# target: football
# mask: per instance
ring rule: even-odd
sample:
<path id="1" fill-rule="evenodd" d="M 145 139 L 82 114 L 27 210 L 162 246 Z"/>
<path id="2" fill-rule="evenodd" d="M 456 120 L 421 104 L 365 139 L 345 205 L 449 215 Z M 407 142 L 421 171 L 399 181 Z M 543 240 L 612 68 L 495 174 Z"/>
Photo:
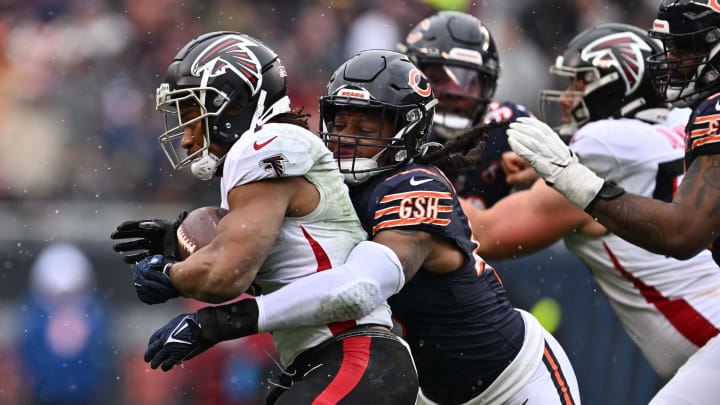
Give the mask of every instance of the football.
<path id="1" fill-rule="evenodd" d="M 210 244 L 216 235 L 216 228 L 221 219 L 228 213 L 228 210 L 217 206 L 209 206 L 196 209 L 189 213 L 177 230 L 177 239 L 180 257 L 183 260 L 199 249 Z"/>

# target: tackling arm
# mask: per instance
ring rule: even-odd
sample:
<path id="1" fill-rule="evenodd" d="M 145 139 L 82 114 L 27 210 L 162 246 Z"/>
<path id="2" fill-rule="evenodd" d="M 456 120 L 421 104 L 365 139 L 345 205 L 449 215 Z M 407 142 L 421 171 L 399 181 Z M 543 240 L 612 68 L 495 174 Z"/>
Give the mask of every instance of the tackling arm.
<path id="1" fill-rule="evenodd" d="M 407 280 L 415 274 L 432 252 L 433 238 L 429 233 L 417 231 L 389 230 L 380 233 L 370 242 L 362 242 L 352 250 L 345 264 L 337 266 L 330 270 L 313 274 L 296 281 L 273 293 L 256 298 L 259 312 L 257 329 L 261 332 L 290 328 L 319 325 L 335 322 L 357 319 L 367 315 L 375 308 L 400 290 Z"/>
<path id="2" fill-rule="evenodd" d="M 680 260 L 692 257 L 705 248 L 717 238 L 720 227 L 720 155 L 702 155 L 695 159 L 688 170 L 671 204 L 661 201 L 629 194 L 624 194 L 616 198 L 607 200 L 597 199 L 590 213 L 610 231 L 634 244 L 656 253 L 670 255 Z"/>

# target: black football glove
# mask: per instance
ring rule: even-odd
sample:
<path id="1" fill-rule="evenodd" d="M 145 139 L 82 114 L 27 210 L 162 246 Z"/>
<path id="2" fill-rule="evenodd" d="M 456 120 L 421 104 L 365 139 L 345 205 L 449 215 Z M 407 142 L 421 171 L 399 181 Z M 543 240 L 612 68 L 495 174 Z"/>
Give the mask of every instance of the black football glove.
<path id="1" fill-rule="evenodd" d="M 179 257 L 176 233 L 178 228 L 182 222 L 188 215 L 188 211 L 182 211 L 175 221 L 171 221 L 160 219 L 147 219 L 126 221 L 119 225 L 116 230 L 111 235 L 111 239 L 115 240 L 132 239 L 136 240 L 114 244 L 113 249 L 117 252 L 127 254 L 123 257 L 124 263 L 133 264 L 151 255 L 161 254 L 166 258 L 180 261 Z M 136 253 L 129 253 L 134 251 L 140 251 Z"/>
<path id="2" fill-rule="evenodd" d="M 144 361 L 151 363 L 151 368 L 155 369 L 160 365 L 163 371 L 168 371 L 178 364 L 185 360 L 189 360 L 213 346 L 215 343 L 204 338 L 201 333 L 201 326 L 198 321 L 198 313 L 182 314 L 173 319 L 167 324 L 156 331 L 149 340 L 148 347 L 144 356 Z"/>

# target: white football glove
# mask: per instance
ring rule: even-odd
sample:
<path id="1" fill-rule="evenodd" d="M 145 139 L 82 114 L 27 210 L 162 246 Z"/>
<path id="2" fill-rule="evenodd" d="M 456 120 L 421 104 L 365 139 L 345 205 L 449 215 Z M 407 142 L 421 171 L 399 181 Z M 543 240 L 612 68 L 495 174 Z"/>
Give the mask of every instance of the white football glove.
<path id="1" fill-rule="evenodd" d="M 575 205 L 583 210 L 590 204 L 600 191 L 605 181 L 578 161 L 577 157 L 553 130 L 546 124 L 534 118 L 523 117 L 510 124 L 509 128 L 506 132 L 509 144 L 516 153 L 528 161 L 545 181 Z"/>

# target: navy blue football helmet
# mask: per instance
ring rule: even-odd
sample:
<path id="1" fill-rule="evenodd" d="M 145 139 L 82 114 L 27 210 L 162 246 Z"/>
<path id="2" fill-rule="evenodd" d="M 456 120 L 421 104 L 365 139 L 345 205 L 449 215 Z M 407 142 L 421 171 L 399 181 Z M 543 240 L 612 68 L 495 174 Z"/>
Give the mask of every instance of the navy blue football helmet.
<path id="1" fill-rule="evenodd" d="M 353 184 L 364 181 L 376 174 L 398 166 L 421 154 L 432 126 L 434 110 L 437 101 L 434 97 L 430 83 L 422 72 L 402 53 L 383 50 L 370 50 L 361 52 L 344 63 L 334 72 L 320 101 L 320 130 L 322 138 L 331 150 L 354 150 L 350 155 L 336 154 L 340 170 L 345 176 L 346 182 Z M 389 120 L 392 124 L 392 134 L 380 133 L 378 137 L 332 133 L 336 113 L 344 109 L 365 111 L 377 113 L 381 123 Z M 370 159 L 357 156 L 358 147 L 374 147 L 378 152 Z"/>
<path id="2" fill-rule="evenodd" d="M 462 12 L 443 11 L 423 20 L 414 27 L 407 36 L 404 43 L 398 45 L 398 49 L 406 54 L 426 75 L 431 81 L 434 91 L 440 102 L 434 117 L 435 130 L 442 138 L 453 139 L 472 126 L 479 123 L 494 95 L 500 70 L 498 53 L 493 39 L 487 27 L 476 17 Z"/>
<path id="3" fill-rule="evenodd" d="M 663 0 L 656 19 L 649 33 L 650 37 L 663 41 L 664 49 L 647 59 L 655 85 L 667 101 L 678 107 L 694 106 L 708 96 L 720 91 L 720 5 L 717 0 Z"/>

